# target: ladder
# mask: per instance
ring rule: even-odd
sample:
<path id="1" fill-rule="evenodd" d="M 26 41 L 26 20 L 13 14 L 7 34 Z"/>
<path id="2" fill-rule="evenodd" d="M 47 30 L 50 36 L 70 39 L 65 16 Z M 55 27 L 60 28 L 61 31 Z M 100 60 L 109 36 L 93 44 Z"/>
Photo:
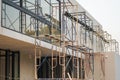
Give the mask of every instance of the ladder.
<path id="1" fill-rule="evenodd" d="M 58 55 L 54 54 L 54 49 L 53 51 L 54 48 L 52 44 L 52 56 L 51 54 L 52 58 L 51 56 L 52 64 L 52 80 L 54 77 L 54 69 L 56 68 L 57 64 L 57 56 Z M 56 49 L 57 51 L 57 48 Z"/>
<path id="2" fill-rule="evenodd" d="M 35 60 L 34 60 L 35 62 L 34 63 L 36 64 L 34 65 L 34 72 L 36 72 L 34 74 L 35 75 L 35 80 L 37 80 L 38 79 L 38 76 L 37 76 L 37 70 L 38 70 L 37 67 L 39 67 L 40 64 L 41 64 L 41 40 L 39 38 L 37 39 L 37 37 L 35 37 L 35 54 L 34 54 L 34 58 Z M 37 63 L 37 60 L 39 60 L 38 62 L 40 63 Z M 39 39 L 39 40 L 38 39 Z"/>

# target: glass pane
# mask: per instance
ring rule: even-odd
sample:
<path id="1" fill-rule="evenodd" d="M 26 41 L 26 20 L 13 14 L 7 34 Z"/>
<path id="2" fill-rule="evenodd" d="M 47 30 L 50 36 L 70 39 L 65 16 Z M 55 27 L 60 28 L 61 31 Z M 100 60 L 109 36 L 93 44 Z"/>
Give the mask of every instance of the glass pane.
<path id="1" fill-rule="evenodd" d="M 4 11 L 3 9 L 2 14 L 3 12 L 2 17 L 3 15 L 2 23 L 3 21 L 2 26 L 3 26 L 13 30 L 19 31 L 19 23 L 20 25 L 19 18 L 19 10 L 16 9 L 10 6 L 3 4 Z"/>
<path id="2" fill-rule="evenodd" d="M 18 58 L 19 60 L 19 56 L 16 52 L 15 56 L 14 65 L 14 72 L 15 70 L 14 74 L 14 78 L 19 78 L 19 62 Z"/>

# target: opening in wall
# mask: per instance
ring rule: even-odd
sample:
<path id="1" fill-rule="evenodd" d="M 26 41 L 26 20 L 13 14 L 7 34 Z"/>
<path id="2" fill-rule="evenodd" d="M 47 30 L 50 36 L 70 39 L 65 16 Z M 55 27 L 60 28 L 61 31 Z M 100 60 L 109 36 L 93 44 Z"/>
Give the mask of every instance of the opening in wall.
<path id="1" fill-rule="evenodd" d="M 12 51 L 8 50 L 0 49 L 0 80 L 20 80 L 20 52 L 18 51 Z"/>

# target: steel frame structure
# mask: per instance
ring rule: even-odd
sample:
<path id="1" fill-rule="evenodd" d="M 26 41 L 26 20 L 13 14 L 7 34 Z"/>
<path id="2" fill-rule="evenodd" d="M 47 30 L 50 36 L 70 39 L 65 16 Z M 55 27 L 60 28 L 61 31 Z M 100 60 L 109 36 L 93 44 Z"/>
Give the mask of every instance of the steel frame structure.
<path id="1" fill-rule="evenodd" d="M 52 0 L 44 0 L 51 6 L 50 9 L 50 14 L 47 14 L 43 15 L 43 13 L 41 11 L 41 4 L 40 0 L 35 0 L 34 2 L 36 3 L 29 2 L 29 0 L 23 1 L 25 0 L 19 0 L 21 1 L 13 2 L 16 0 L 2 0 L 2 2 L 15 8 L 21 11 L 20 15 L 21 17 L 21 23 L 20 32 L 22 33 L 24 32 L 23 28 L 26 27 L 26 15 L 29 15 L 31 18 L 30 27 L 28 26 L 29 28 L 33 28 L 35 32 L 34 34 L 35 40 L 35 79 L 37 80 L 38 78 L 38 69 L 44 62 L 48 56 L 45 57 L 43 61 L 41 61 L 42 57 L 41 44 L 41 40 L 48 39 L 51 44 L 52 44 L 51 49 L 51 62 L 49 63 L 50 67 L 49 66 L 50 73 L 48 74 L 51 74 L 49 78 L 56 79 L 54 78 L 58 78 L 55 75 L 55 69 L 57 66 L 61 66 L 61 71 L 59 79 L 63 79 L 64 80 L 68 78 L 70 79 L 83 80 L 86 78 L 88 78 L 88 80 L 91 76 L 92 74 L 92 80 L 94 80 L 94 55 L 98 53 L 98 52 L 103 53 L 110 51 L 112 51 L 118 53 L 119 51 L 118 43 L 117 41 L 112 39 L 110 34 L 109 34 L 105 31 L 103 31 L 101 25 L 94 25 L 94 23 L 92 19 L 85 13 L 87 12 L 79 12 L 79 10 L 78 5 L 75 5 L 70 2 L 70 0 L 56 0 L 55 4 L 54 2 L 53 4 Z M 49 28 L 49 34 L 39 34 L 40 26 L 46 26 L 46 24 Z M 71 73 L 68 71 L 67 73 L 67 69 L 70 63 L 72 63 Z M 54 29 L 58 30 L 60 32 L 57 34 L 54 33 Z M 30 4 L 35 8 L 31 9 L 31 6 L 27 6 L 26 4 L 28 3 Z M 56 49 L 55 51 L 53 45 L 57 45 Z M 39 64 L 37 64 L 37 60 L 39 57 Z M 81 57 L 76 57 L 76 56 L 80 56 Z M 58 49 L 57 47 L 59 47 L 59 51 Z M 54 53 L 58 53 L 58 55 L 56 54 Z M 17 4 L 20 3 L 19 5 Z M 24 6 L 23 4 L 24 2 Z M 69 58 L 68 56 L 69 54 Z"/>

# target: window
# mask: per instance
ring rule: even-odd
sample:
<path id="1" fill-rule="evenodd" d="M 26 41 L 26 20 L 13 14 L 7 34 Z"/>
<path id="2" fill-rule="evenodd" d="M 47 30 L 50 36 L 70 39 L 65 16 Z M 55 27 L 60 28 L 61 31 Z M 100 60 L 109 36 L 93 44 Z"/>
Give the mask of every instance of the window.
<path id="1" fill-rule="evenodd" d="M 0 49 L 0 80 L 20 80 L 20 55 L 19 51 L 14 51 L 16 52 L 13 51 Z"/>

